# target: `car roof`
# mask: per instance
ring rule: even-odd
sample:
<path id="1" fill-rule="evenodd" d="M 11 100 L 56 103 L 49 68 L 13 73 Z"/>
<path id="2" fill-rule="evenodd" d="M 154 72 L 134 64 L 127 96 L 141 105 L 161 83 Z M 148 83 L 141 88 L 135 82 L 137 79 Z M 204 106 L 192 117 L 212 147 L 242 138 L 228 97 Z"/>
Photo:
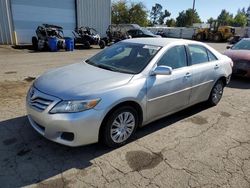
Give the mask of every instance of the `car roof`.
<path id="1" fill-rule="evenodd" d="M 143 44 L 150 45 L 159 46 L 163 47 L 168 45 L 172 43 L 176 43 L 193 44 L 199 44 L 204 45 L 200 42 L 189 40 L 184 39 L 168 38 L 132 38 L 134 39 L 130 39 L 124 40 L 124 42 L 135 43 L 139 44 Z"/>

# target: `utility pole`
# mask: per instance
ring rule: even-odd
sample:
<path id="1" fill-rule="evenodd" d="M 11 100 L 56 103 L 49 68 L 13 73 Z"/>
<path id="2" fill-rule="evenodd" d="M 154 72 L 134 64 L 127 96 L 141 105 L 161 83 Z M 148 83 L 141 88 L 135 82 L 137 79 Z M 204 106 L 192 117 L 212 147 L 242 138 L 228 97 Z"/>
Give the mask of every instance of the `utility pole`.
<path id="1" fill-rule="evenodd" d="M 195 0 L 193 0 L 193 9 L 192 7 L 193 15 L 192 16 L 194 16 L 195 8 Z M 191 19 L 191 23 L 193 26 L 193 17 Z"/>

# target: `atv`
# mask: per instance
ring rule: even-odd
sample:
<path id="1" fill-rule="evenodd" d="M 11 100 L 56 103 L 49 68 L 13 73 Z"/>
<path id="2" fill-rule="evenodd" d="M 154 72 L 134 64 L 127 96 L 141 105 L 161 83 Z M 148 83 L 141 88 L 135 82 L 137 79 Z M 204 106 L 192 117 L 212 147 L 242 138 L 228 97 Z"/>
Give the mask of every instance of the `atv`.
<path id="1" fill-rule="evenodd" d="M 105 46 L 105 41 L 103 40 L 101 40 L 100 36 L 96 30 L 92 28 L 82 26 L 82 27 L 74 29 L 76 30 L 72 32 L 74 36 L 74 43 L 77 44 L 83 44 L 86 48 L 90 48 L 92 44 L 93 45 L 99 45 L 102 50 Z"/>
<path id="2" fill-rule="evenodd" d="M 123 40 L 131 38 L 132 37 L 128 34 L 127 29 L 126 27 L 121 24 L 116 24 L 118 25 L 112 24 L 111 26 L 110 24 L 106 32 L 107 36 L 107 37 L 103 38 L 103 39 L 105 42 L 107 46 L 109 43 L 115 43 L 120 41 Z"/>
<path id="3" fill-rule="evenodd" d="M 37 50 L 41 51 L 42 50 L 46 50 L 50 49 L 49 43 L 49 39 L 52 38 L 54 38 L 57 42 L 57 48 L 60 49 L 64 49 L 65 47 L 65 41 L 63 32 L 63 28 L 59 26 L 47 24 L 42 24 L 42 25 L 37 27 L 36 32 L 37 36 L 33 36 L 32 39 L 32 44 L 34 49 Z"/>

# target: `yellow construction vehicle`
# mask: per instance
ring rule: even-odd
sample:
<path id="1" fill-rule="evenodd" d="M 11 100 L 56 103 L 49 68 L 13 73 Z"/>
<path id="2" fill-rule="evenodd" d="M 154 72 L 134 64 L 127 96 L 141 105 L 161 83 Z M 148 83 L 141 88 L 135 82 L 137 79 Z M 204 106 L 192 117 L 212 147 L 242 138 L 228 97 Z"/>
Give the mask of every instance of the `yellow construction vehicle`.
<path id="1" fill-rule="evenodd" d="M 210 24 L 210 28 L 203 28 L 197 29 L 196 33 L 194 34 L 193 39 L 201 41 L 205 40 L 210 41 L 219 42 L 226 41 L 233 37 L 234 37 L 235 33 L 235 28 L 230 26 L 222 26 L 217 22 L 212 22 L 214 23 Z"/>

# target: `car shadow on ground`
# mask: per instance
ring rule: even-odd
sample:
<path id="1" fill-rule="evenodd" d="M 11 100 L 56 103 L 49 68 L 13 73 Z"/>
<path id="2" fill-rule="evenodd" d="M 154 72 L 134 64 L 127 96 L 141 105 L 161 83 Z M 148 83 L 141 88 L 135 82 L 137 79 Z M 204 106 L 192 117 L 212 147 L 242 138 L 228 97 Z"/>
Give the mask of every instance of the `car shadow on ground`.
<path id="1" fill-rule="evenodd" d="M 245 78 L 233 76 L 230 82 L 230 83 L 226 86 L 230 88 L 245 89 L 250 89 L 250 78 Z"/>
<path id="2" fill-rule="evenodd" d="M 0 122 L 0 182 L 3 187 L 22 187 L 43 181 L 71 169 L 78 169 L 83 170 L 92 165 L 92 160 L 104 154 L 106 154 L 114 150 L 106 147 L 101 144 L 94 144 L 87 146 L 72 148 L 54 143 L 42 137 L 31 128 L 28 121 L 27 116 L 24 116 Z M 131 142 L 146 136 L 154 132 L 167 127 L 174 123 L 207 109 L 209 108 L 202 103 L 162 119 L 161 119 L 139 129 L 138 130 L 135 137 Z"/>

